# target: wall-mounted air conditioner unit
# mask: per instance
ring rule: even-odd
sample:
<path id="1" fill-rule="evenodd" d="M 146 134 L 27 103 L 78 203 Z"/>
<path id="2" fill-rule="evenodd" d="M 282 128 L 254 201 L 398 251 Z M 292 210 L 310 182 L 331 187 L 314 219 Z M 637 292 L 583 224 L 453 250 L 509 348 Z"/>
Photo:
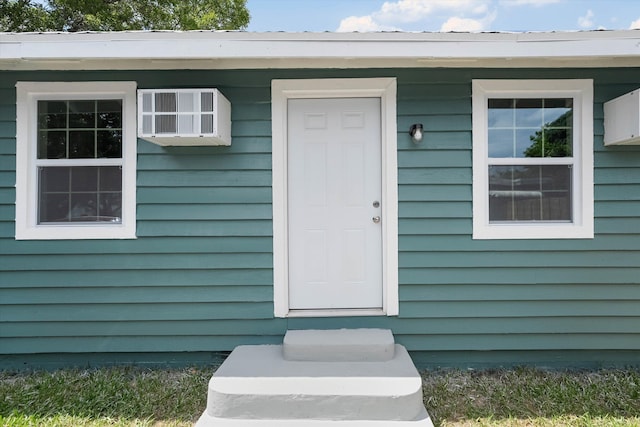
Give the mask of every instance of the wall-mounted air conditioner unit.
<path id="1" fill-rule="evenodd" d="M 162 146 L 227 145 L 231 145 L 231 103 L 216 89 L 140 89 L 138 93 L 138 137 Z"/>
<path id="2" fill-rule="evenodd" d="M 640 89 L 639 89 L 623 95 L 610 101 L 604 103 L 604 125 L 605 129 L 604 138 L 604 146 L 617 145 L 635 145 L 640 144 Z"/>

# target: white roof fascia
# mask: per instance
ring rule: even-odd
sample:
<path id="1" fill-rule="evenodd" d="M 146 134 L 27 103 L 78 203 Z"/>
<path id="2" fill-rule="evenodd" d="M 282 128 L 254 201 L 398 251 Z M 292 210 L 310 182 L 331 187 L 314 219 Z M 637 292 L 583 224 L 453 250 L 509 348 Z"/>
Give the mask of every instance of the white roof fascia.
<path id="1" fill-rule="evenodd" d="M 610 31 L 534 33 L 265 33 L 196 31 L 192 32 L 40 33 L 0 33 L 0 69 L 59 69 L 130 68 L 139 69 L 162 68 L 234 68 L 391 67 L 431 67 L 435 66 L 480 67 L 492 66 L 501 68 L 524 67 L 549 67 L 640 66 L 640 30 Z"/>

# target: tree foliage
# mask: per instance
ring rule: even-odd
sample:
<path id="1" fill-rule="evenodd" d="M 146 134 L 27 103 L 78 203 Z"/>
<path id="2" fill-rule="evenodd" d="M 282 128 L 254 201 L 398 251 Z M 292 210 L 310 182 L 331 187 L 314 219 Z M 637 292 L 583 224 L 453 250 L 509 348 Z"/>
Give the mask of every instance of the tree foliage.
<path id="1" fill-rule="evenodd" d="M 552 122 L 545 124 L 541 130 L 537 131 L 530 137 L 532 144 L 524 152 L 525 157 L 572 157 L 572 144 L 570 131 L 573 118 L 573 114 L 571 109 Z"/>
<path id="2" fill-rule="evenodd" d="M 43 31 L 49 29 L 50 25 L 50 16 L 47 10 L 40 4 L 35 4 L 28 0 L 0 0 L 0 31 L 16 32 L 35 31 Z"/>
<path id="3" fill-rule="evenodd" d="M 138 30 L 232 30 L 245 29 L 249 22 L 249 13 L 246 7 L 246 0 L 45 0 L 43 4 L 32 0 L 0 0 L 0 31 L 22 32 L 29 31 L 115 31 Z"/>

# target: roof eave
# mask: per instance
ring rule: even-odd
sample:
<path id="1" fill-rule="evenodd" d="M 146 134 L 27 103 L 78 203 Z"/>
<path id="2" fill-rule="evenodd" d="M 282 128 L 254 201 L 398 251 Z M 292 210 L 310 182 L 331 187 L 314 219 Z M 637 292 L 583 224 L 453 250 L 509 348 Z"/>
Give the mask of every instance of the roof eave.
<path id="1" fill-rule="evenodd" d="M 549 67 L 640 66 L 640 31 L 599 31 L 568 33 L 254 33 L 232 32 L 162 32 L 5 34 L 0 34 L 0 69 L 55 69 L 182 68 L 186 66 L 198 68 L 298 68 L 325 67 L 341 68 L 378 67 Z"/>

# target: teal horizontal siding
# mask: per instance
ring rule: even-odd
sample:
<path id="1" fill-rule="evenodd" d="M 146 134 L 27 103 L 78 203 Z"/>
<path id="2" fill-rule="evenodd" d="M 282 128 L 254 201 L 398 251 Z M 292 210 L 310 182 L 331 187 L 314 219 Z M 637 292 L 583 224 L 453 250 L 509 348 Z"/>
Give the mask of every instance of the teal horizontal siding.
<path id="1" fill-rule="evenodd" d="M 146 221 L 140 221 L 138 224 L 138 235 L 151 236 L 183 236 L 187 237 L 200 236 L 214 237 L 223 236 L 236 236 L 240 237 L 263 236 L 272 236 L 272 222 L 269 220 L 224 220 L 192 221 L 180 219 L 178 220 L 164 221 L 160 220 Z"/>
<path id="2" fill-rule="evenodd" d="M 196 294 L 199 301 L 218 302 L 267 302 L 272 300 L 272 290 L 264 286 L 247 285 L 239 286 L 203 284 L 199 286 L 189 285 L 180 285 L 156 287 L 153 293 L 149 292 L 149 288 L 132 286 L 122 287 L 99 287 L 95 286 L 78 288 L 56 288 L 49 292 L 43 292 L 43 288 L 31 288 L 27 290 L 16 288 L 7 288 L 1 290 L 3 302 L 17 305 L 35 303 L 49 305 L 65 304 L 71 301 L 77 304 L 85 303 L 90 304 L 97 300 L 104 304 L 123 303 L 168 303 L 177 302 L 190 303 Z"/>
<path id="3" fill-rule="evenodd" d="M 55 353 L 57 358 L 60 354 L 87 353 L 130 353 L 129 358 L 120 358 L 122 364 L 127 364 L 141 360 L 145 361 L 144 355 L 131 354 L 130 349 L 135 348 L 141 353 L 173 352 L 175 348 L 179 348 L 181 352 L 203 352 L 222 351 L 226 348 L 234 348 L 238 345 L 255 344 L 275 344 L 282 341 L 282 335 L 261 335 L 257 334 L 224 336 L 207 333 L 201 336 L 180 335 L 152 336 L 125 336 L 111 335 L 86 337 L 78 336 L 23 338 L 3 338 L 3 342 L 12 349 L 10 354 L 24 354 L 39 353 L 33 349 L 46 349 L 50 353 Z M 107 355 L 107 363 L 111 364 Z"/>
<path id="4" fill-rule="evenodd" d="M 97 302 L 91 304 L 83 303 L 73 304 L 67 303 L 55 305 L 40 305 L 38 309 L 38 321 L 74 321 L 78 322 L 93 321 L 126 321 L 149 320 L 174 320 L 211 319 L 272 319 L 273 309 L 271 302 L 228 302 L 224 301 L 215 303 L 191 301 L 187 303 L 176 302 L 158 303 L 136 303 L 112 304 Z M 32 320 L 34 315 L 19 305 L 11 305 L 4 308 L 0 316 L 0 321 L 6 322 L 25 321 Z"/>
<path id="5" fill-rule="evenodd" d="M 539 334 L 474 334 L 460 335 L 454 340 L 442 335 L 436 336 L 432 335 L 420 336 L 404 336 L 397 340 L 415 351 L 432 351 L 435 347 L 442 351 L 468 351 L 471 347 L 476 351 L 495 351 L 508 350 L 531 351 L 563 349 L 564 350 L 609 350 L 614 348 L 620 351 L 629 350 L 637 350 L 637 337 L 636 333 L 626 334 L 592 333 L 576 334 L 547 332 Z"/>
<path id="6" fill-rule="evenodd" d="M 404 286 L 401 290 L 402 299 L 406 301 L 422 301 L 426 300 L 445 301 L 530 301 L 606 301 L 625 300 L 634 301 L 640 299 L 640 284 L 609 284 L 605 287 L 598 284 L 578 284 L 559 286 L 561 283 L 543 284 L 537 284 L 533 286 L 515 286 L 511 284 L 479 283 L 472 284 L 418 286 Z"/>
<path id="7" fill-rule="evenodd" d="M 145 170 L 143 169 L 138 172 L 138 185 L 143 188 L 146 187 L 172 187 L 176 186 L 181 187 L 230 187 L 271 186 L 271 172 L 259 170 L 233 170 L 215 171 L 193 170 L 179 171 Z"/>
<path id="8" fill-rule="evenodd" d="M 272 241 L 270 237 L 253 237 L 198 237 L 186 238 L 182 237 L 157 239 L 153 238 L 138 239 L 133 242 L 116 240 L 106 240 L 101 243 L 101 254 L 128 254 L 132 252 L 147 254 L 207 253 L 213 254 L 234 253 L 272 253 Z M 90 248 L 96 244 L 92 242 L 64 241 L 33 241 L 23 242 L 18 250 L 17 245 L 6 245 L 0 246 L 0 254 L 5 255 L 18 254 L 29 255 L 33 254 L 48 255 L 66 255 L 77 254 L 90 255 Z"/>
<path id="9" fill-rule="evenodd" d="M 557 284 L 559 293 L 563 286 L 573 285 L 577 283 L 585 285 L 597 284 L 605 287 L 610 284 L 638 284 L 638 267 L 634 266 L 624 267 L 594 267 L 548 268 L 544 266 L 524 267 L 502 267 L 497 262 L 487 266 L 474 268 L 446 267 L 412 268 L 402 267 L 399 273 L 401 284 L 424 285 L 439 285 L 472 284 L 483 283 L 506 284 L 512 286 L 535 286 L 539 284 Z M 640 303 L 636 300 L 636 304 L 640 307 Z M 452 287 L 452 292 L 456 289 Z"/>
<path id="10" fill-rule="evenodd" d="M 398 341 L 416 351 L 527 350 L 613 349 L 640 350 L 640 206 L 639 147 L 604 147 L 602 142 L 604 133 L 602 103 L 640 86 L 640 81 L 632 70 L 598 71 L 574 70 L 568 74 L 555 69 L 538 73 L 524 70 L 474 70 L 459 87 L 448 78 L 439 76 L 451 94 L 441 111 L 437 105 L 443 93 L 426 84 L 423 89 L 399 90 L 399 224 L 401 321 L 412 320 L 411 326 L 401 322 L 393 325 Z M 473 78 L 593 78 L 595 82 L 594 126 L 595 238 L 588 240 L 481 241 L 472 239 L 471 120 L 469 81 Z M 421 145 L 412 145 L 403 131 L 416 122 L 424 123 L 425 136 Z"/>
<path id="11" fill-rule="evenodd" d="M 6 331 L 7 336 L 16 338 L 25 337 L 51 337 L 70 336 L 89 337 L 102 334 L 105 328 L 120 336 L 160 336 L 165 337 L 177 334 L 182 334 L 188 336 L 199 336 L 216 335 L 225 336 L 247 334 L 274 335 L 279 334 L 282 326 L 275 322 L 267 322 L 248 320 L 219 320 L 212 319 L 208 320 L 160 321 L 104 322 L 97 321 L 78 324 L 71 322 L 49 322 L 41 327 L 34 335 L 34 324 L 28 322 L 12 324 Z"/>
<path id="12" fill-rule="evenodd" d="M 416 318 L 424 317 L 427 312 L 429 317 L 442 318 L 452 318 L 452 313 L 456 313 L 455 318 L 474 318 L 495 317 L 497 312 L 506 322 L 512 317 L 522 317 L 526 318 L 533 317 L 561 316 L 568 317 L 579 316 L 585 318 L 596 318 L 600 316 L 634 316 L 638 314 L 638 302 L 634 301 L 611 299 L 603 301 L 582 300 L 558 301 L 554 300 L 537 302 L 531 301 L 450 301 L 446 300 L 440 301 L 413 301 L 404 303 L 401 317 Z"/>
<path id="13" fill-rule="evenodd" d="M 431 69 L 371 70 L 242 70 L 42 72 L 3 72 L 0 84 L 0 353 L 117 353 L 227 351 L 240 344 L 278 343 L 287 328 L 391 327 L 398 341 L 414 351 L 440 352 L 445 355 L 474 350 L 515 352 L 548 351 L 640 351 L 640 146 L 604 147 L 603 103 L 640 86 L 640 69 L 464 70 Z M 283 78 L 387 77 L 398 77 L 398 152 L 400 316 L 377 317 L 273 319 L 271 150 L 271 79 Z M 137 202 L 137 239 L 118 241 L 15 241 L 15 81 L 20 80 L 113 80 L 137 80 L 139 88 L 218 87 L 232 103 L 232 145 L 228 147 L 161 147 L 140 139 L 138 143 Z M 471 80 L 475 78 L 594 78 L 595 238 L 583 240 L 472 240 L 472 137 Z M 412 144 L 407 131 L 412 123 L 423 123 L 425 136 L 419 145 Z"/>
<path id="14" fill-rule="evenodd" d="M 272 208 L 271 204 L 254 204 L 250 205 L 246 204 L 198 204 L 197 202 L 189 205 L 181 204 L 149 204 L 141 205 L 138 211 L 138 216 L 150 220 L 169 220 L 175 218 L 180 218 L 184 220 L 199 220 L 260 219 L 271 219 L 272 215 Z"/>
<path id="15" fill-rule="evenodd" d="M 15 192 L 14 188 L 0 188 L 0 204 L 6 205 L 7 204 L 11 204 L 15 202 Z"/>
<path id="16" fill-rule="evenodd" d="M 171 254 L 140 254 L 133 257 L 129 254 L 97 254 L 85 255 L 77 254 L 72 257 L 65 255 L 32 255 L 28 257 L 13 255 L 4 257 L 8 264 L 5 271 L 26 270 L 70 270 L 82 268 L 83 271 L 98 270 L 139 269 L 159 270 L 168 269 L 194 269 L 201 268 L 206 269 L 229 268 L 270 268 L 272 264 L 272 254 L 241 253 L 229 254 L 183 254 L 173 253 Z"/>
<path id="17" fill-rule="evenodd" d="M 127 287 L 147 287 L 149 293 L 158 292 L 155 288 L 169 286 L 216 286 L 220 285 L 241 286 L 267 286 L 271 291 L 273 281 L 271 268 L 267 269 L 231 269 L 227 268 L 216 269 L 214 274 L 209 270 L 203 269 L 195 270 L 191 269 L 175 270 L 96 270 L 88 274 L 79 274 L 76 270 L 32 271 L 7 271 L 2 274 L 2 288 L 14 289 L 18 285 L 20 290 L 27 287 L 39 290 L 47 294 L 49 288 L 76 287 L 80 288 L 109 287 L 116 289 Z"/>
<path id="18" fill-rule="evenodd" d="M 478 242 L 472 240 L 470 236 L 436 235 L 430 236 L 427 240 L 419 234 L 403 236 L 400 249 L 401 253 L 421 252 L 436 245 L 442 251 L 448 251 L 454 249 L 459 253 L 470 252 L 476 252 L 480 246 L 483 251 L 491 251 L 495 252 L 517 250 L 521 248 L 521 243 L 516 240 L 489 240 Z M 633 235 L 604 235 L 596 239 L 584 240 L 582 249 L 586 252 L 593 251 L 599 253 L 614 251 L 635 251 L 640 250 L 640 239 Z M 532 240 L 527 247 L 527 253 L 544 252 L 549 251 L 549 242 L 544 240 Z M 565 239 L 554 241 L 553 250 L 570 252 L 576 243 Z"/>
<path id="19" fill-rule="evenodd" d="M 237 187 L 233 188 L 225 187 L 183 187 L 181 191 L 172 191 L 167 187 L 148 187 L 138 191 L 137 200 L 141 205 L 160 202 L 174 204 L 223 204 L 227 203 L 234 204 L 250 204 L 271 203 L 271 197 L 272 193 L 270 187 Z"/>

